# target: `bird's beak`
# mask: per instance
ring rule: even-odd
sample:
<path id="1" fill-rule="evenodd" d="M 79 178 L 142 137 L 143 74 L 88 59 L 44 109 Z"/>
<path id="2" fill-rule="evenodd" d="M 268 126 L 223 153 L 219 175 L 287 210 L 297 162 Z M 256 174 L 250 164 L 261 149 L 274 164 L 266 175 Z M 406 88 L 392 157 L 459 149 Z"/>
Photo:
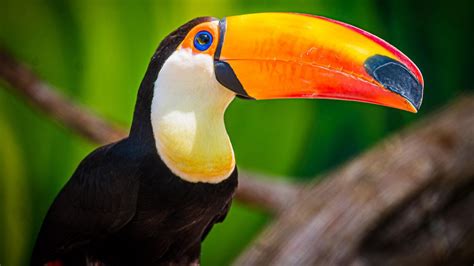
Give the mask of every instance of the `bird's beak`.
<path id="1" fill-rule="evenodd" d="M 412 61 L 394 47 L 377 37 L 358 28 L 336 21 L 321 17 L 300 14 L 284 13 L 263 13 L 228 17 L 219 21 L 219 41 L 215 54 L 215 72 L 217 80 L 226 87 L 232 90 L 242 97 L 257 99 L 292 98 L 326 98 L 357 101 L 377 104 L 415 112 L 420 108 L 423 94 L 423 77 Z"/>

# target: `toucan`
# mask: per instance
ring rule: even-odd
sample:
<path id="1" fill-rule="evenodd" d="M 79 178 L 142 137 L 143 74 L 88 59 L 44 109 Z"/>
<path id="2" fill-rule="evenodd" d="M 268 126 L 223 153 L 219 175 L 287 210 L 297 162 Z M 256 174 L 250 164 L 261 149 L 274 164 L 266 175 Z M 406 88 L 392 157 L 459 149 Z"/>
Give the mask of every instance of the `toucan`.
<path id="1" fill-rule="evenodd" d="M 139 89 L 131 127 L 128 137 L 95 150 L 83 160 L 53 202 L 42 224 L 31 259 L 31 265 L 164 265 L 199 264 L 201 243 L 215 224 L 223 221 L 228 213 L 238 181 L 234 152 L 224 124 L 224 112 L 235 97 L 251 100 L 287 98 L 323 98 L 356 101 L 376 104 L 417 113 L 422 101 L 424 83 L 420 71 L 408 57 L 383 40 L 354 26 L 319 16 L 291 13 L 259 13 L 222 18 L 202 17 L 191 20 L 167 36 L 160 44 L 152 58 Z"/>

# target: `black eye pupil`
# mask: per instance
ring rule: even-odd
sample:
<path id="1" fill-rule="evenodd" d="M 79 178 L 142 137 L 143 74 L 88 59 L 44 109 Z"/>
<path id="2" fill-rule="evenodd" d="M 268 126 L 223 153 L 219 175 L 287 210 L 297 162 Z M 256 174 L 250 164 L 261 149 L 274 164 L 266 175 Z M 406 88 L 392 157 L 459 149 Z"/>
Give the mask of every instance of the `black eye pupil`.
<path id="1" fill-rule="evenodd" d="M 210 41 L 210 36 L 207 34 L 200 34 L 197 39 L 199 43 L 199 44 L 204 45 L 209 43 Z"/>

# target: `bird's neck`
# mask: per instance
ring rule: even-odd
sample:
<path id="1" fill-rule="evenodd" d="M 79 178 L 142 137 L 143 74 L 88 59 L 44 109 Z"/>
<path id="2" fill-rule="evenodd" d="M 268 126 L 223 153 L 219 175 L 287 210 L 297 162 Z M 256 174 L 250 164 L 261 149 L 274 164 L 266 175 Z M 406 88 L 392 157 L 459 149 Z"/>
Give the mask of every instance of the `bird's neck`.
<path id="1" fill-rule="evenodd" d="M 234 97 L 233 93 L 228 91 L 216 82 L 209 83 L 209 75 L 213 75 L 212 68 L 212 59 L 209 59 L 210 69 L 194 68 L 191 62 L 181 62 L 186 59 L 183 54 L 184 58 L 170 59 L 164 65 L 155 84 L 154 94 L 152 103 L 151 118 L 156 147 L 161 158 L 172 172 L 179 177 L 189 182 L 197 182 L 218 183 L 230 176 L 235 167 L 234 153 L 224 123 L 224 114 L 227 107 Z M 185 65 L 186 69 L 180 69 Z M 203 61 L 209 58 L 202 58 Z"/>

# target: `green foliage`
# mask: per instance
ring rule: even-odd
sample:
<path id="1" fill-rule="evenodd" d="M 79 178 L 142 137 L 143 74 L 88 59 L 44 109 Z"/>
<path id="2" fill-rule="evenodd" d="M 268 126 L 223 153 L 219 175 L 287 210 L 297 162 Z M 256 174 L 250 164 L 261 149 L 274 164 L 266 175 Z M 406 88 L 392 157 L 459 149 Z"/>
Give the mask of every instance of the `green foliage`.
<path id="1" fill-rule="evenodd" d="M 219 17 L 237 14 L 270 11 L 287 11 L 317 14 L 341 20 L 371 31 L 398 47 L 416 62 L 424 74 L 426 83 L 426 94 L 421 112 L 416 115 L 380 107 L 346 102 L 298 100 L 255 102 L 236 100 L 226 114 L 226 122 L 240 167 L 273 174 L 294 176 L 307 179 L 341 163 L 377 142 L 389 133 L 434 110 L 471 86 L 473 54 L 472 14 L 473 6 L 472 1 L 459 1 L 361 0 L 357 1 L 329 0 L 221 1 L 217 0 L 119 1 L 80 1 L 2 0 L 0 6 L 0 44 L 26 62 L 43 78 L 103 116 L 127 127 L 130 123 L 137 90 L 151 55 L 159 42 L 170 31 L 194 17 L 208 15 Z M 93 149 L 93 145 L 26 106 L 24 102 L 9 94 L 1 87 L 0 92 L 0 225 L 0 265 L 26 265 L 38 229 L 50 203 L 83 157 Z M 203 265 L 224 265 L 229 263 L 249 242 L 269 219 L 261 213 L 235 203 L 225 223 L 216 226 L 204 244 Z"/>

